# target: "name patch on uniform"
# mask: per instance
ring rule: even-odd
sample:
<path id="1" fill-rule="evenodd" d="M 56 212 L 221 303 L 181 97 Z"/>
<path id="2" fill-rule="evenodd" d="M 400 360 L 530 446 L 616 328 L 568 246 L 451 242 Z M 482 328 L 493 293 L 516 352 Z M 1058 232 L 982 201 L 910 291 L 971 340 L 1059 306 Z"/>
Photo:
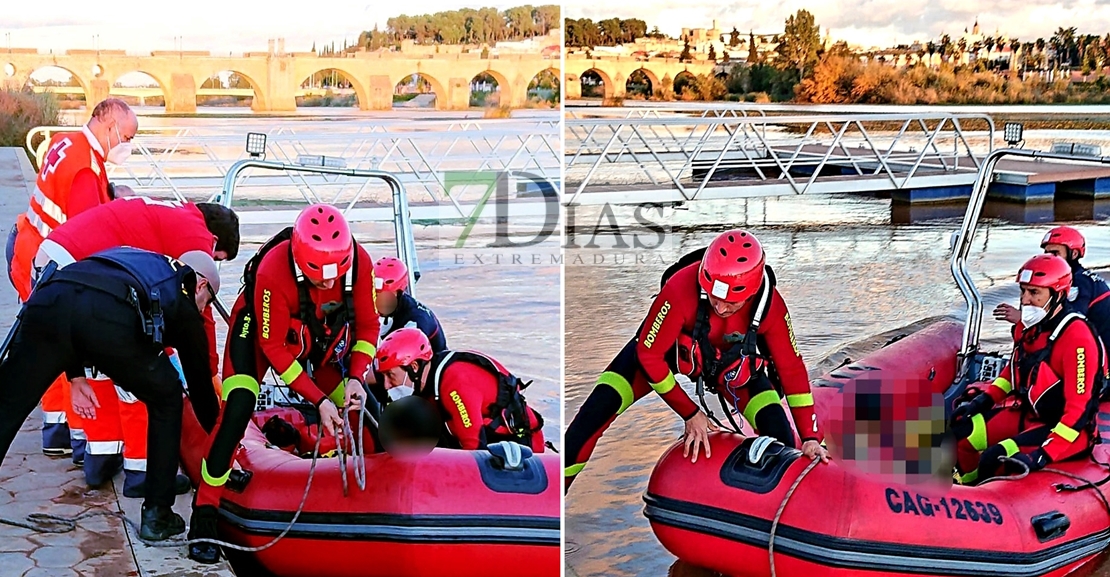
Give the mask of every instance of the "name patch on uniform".
<path id="1" fill-rule="evenodd" d="M 269 335 L 270 322 L 270 311 L 271 293 L 268 289 L 264 289 L 262 300 L 263 305 L 262 318 L 262 328 L 261 330 L 263 339 L 268 339 Z"/>
<path id="2" fill-rule="evenodd" d="M 795 334 L 792 327 L 792 323 L 789 314 L 786 314 L 784 318 L 788 331 L 789 339 L 794 351 L 796 355 L 801 356 L 797 345 Z"/>
<path id="3" fill-rule="evenodd" d="M 1077 350 L 1076 358 L 1077 380 L 1077 393 L 1081 395 L 1085 394 L 1085 348 L 1079 347 Z"/>
<path id="4" fill-rule="evenodd" d="M 469 428 L 472 426 L 472 422 L 464 405 L 457 391 L 451 391 L 450 397 L 454 403 L 460 415 L 464 428 Z"/>
<path id="5" fill-rule="evenodd" d="M 650 330 L 644 341 L 645 348 L 650 349 L 652 346 L 657 336 L 658 331 L 660 328 L 671 307 L 669 301 L 665 301 L 659 312 L 657 314 L 653 322 Z"/>

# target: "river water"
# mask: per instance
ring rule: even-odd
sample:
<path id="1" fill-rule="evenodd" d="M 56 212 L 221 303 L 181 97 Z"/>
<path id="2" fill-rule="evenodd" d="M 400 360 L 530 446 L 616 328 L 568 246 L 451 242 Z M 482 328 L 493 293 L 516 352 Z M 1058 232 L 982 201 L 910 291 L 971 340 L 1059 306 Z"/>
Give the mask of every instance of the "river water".
<path id="1" fill-rule="evenodd" d="M 964 211 L 959 207 L 921 209 L 914 215 L 879 197 L 847 195 L 744 200 L 703 204 L 698 208 L 665 215 L 662 222 L 689 224 L 640 264 L 607 255 L 598 267 L 587 257 L 566 266 L 566 419 L 568 423 L 594 386 L 595 379 L 642 321 L 666 264 L 712 240 L 727 222 L 751 230 L 762 243 L 788 305 L 801 351 L 813 378 L 828 370 L 819 368 L 820 361 L 850 343 L 933 316 L 962 314 L 964 303 L 949 270 L 949 237 L 958 228 Z M 649 395 L 621 415 L 600 442 L 566 499 L 565 527 L 568 576 L 630 576 L 701 575 L 706 573 L 678 562 L 656 540 L 643 513 L 642 495 L 656 460 L 681 436 L 682 422 L 656 395 Z M 1105 208 L 1089 201 L 1027 208 L 995 203 L 987 205 L 969 257 L 969 267 L 986 302 L 983 342 L 1001 348 L 1006 340 L 1004 327 L 988 314 L 998 300 L 1017 301 L 1014 273 L 1023 261 L 1040 251 L 1039 241 L 1052 222 L 1069 221 L 1086 235 L 1089 253 L 1084 262 L 1091 267 L 1110 266 L 1110 229 Z M 694 226 L 691 220 L 717 225 Z"/>

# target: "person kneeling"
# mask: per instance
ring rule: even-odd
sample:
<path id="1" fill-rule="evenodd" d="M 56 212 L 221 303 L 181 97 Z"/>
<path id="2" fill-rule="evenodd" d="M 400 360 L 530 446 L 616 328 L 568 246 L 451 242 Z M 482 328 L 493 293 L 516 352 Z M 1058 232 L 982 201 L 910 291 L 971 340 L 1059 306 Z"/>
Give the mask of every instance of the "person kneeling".
<path id="1" fill-rule="evenodd" d="M 378 370 L 383 374 L 386 390 L 412 383 L 414 394 L 434 402 L 444 420 L 450 436 L 442 445 L 469 450 L 484 449 L 490 444 L 502 441 L 511 441 L 531 448 L 534 453 L 544 452 L 543 418 L 527 404 L 521 391 L 529 385 L 513 375 L 497 361 L 481 353 L 447 350 L 434 354 L 427 336 L 418 328 L 403 328 L 392 333 L 381 342 L 377 354 Z"/>

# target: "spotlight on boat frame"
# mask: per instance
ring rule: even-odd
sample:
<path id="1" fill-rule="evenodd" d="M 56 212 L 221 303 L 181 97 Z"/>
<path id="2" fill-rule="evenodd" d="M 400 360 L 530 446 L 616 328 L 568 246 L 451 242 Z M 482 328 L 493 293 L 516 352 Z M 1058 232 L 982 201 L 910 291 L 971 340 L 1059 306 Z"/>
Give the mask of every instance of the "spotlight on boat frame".
<path id="1" fill-rule="evenodd" d="M 1009 146 L 1013 147 L 1023 141 L 1023 124 L 1014 122 L 1008 122 L 1004 124 L 1004 139 Z"/>
<path id="2" fill-rule="evenodd" d="M 267 135 L 263 133 L 247 133 L 246 150 L 253 158 L 260 158 L 265 156 Z"/>

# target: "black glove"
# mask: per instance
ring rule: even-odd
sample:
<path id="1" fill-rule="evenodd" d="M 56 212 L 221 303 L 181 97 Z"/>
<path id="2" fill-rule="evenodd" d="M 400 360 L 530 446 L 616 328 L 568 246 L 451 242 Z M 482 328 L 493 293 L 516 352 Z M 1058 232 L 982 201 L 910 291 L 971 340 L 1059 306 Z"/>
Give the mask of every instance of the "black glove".
<path id="1" fill-rule="evenodd" d="M 1045 451 L 1041 448 L 1038 448 L 1029 453 L 1018 452 L 1009 458 L 1013 460 L 1022 463 L 1027 467 L 1029 472 L 1033 472 L 1041 470 L 1050 463 L 1050 459 Z M 1021 468 L 1012 463 L 1007 462 L 1007 470 Z"/>
<path id="2" fill-rule="evenodd" d="M 990 395 L 984 392 L 980 394 L 970 401 L 957 406 L 954 410 L 949 421 L 949 427 L 954 430 L 961 428 L 966 428 L 970 423 L 969 421 L 972 416 L 980 414 L 993 407 L 994 402 Z"/>

